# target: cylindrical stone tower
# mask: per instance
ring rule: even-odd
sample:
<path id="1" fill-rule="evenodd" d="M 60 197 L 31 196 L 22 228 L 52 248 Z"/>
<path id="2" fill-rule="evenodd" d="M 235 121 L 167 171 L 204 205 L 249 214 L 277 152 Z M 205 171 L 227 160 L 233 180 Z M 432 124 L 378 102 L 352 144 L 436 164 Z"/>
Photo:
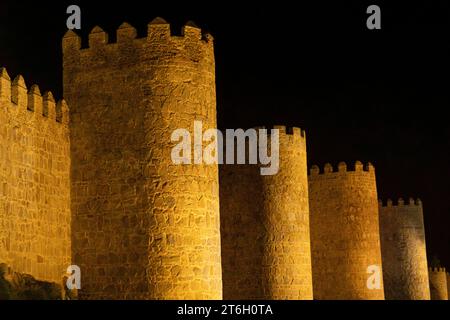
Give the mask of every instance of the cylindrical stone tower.
<path id="1" fill-rule="evenodd" d="M 277 126 L 279 133 L 279 171 L 273 175 L 261 175 L 261 165 L 242 165 L 230 164 L 221 166 L 220 175 L 220 198 L 224 299 L 312 299 L 312 286 L 310 244 L 306 152 L 305 133 L 299 129 Z M 274 134 L 268 136 L 268 144 L 270 147 Z"/>
<path id="2" fill-rule="evenodd" d="M 448 300 L 449 298 L 448 294 L 447 279 L 445 268 L 429 268 L 429 274 L 430 290 L 431 300 Z"/>
<path id="3" fill-rule="evenodd" d="M 81 49 L 80 38 L 70 30 L 63 38 L 64 96 L 71 104 L 72 182 L 73 244 L 73 263 L 80 266 L 82 275 L 81 298 L 140 299 L 222 299 L 218 183 L 218 166 L 202 164 L 175 164 L 171 158 L 172 149 L 181 141 L 172 141 L 171 136 L 175 129 L 186 129 L 191 136 L 188 140 L 197 143 L 201 136 L 194 138 L 194 121 L 201 121 L 204 130 L 216 127 L 215 63 L 212 37 L 204 34 L 191 23 L 184 27 L 182 36 L 171 36 L 170 26 L 162 18 L 156 18 L 149 24 L 147 37 L 136 39 L 136 29 L 125 23 L 117 31 L 117 43 L 108 43 L 108 35 L 96 26 L 89 35 L 89 47 Z M 191 160 L 192 149 L 189 145 L 187 155 Z"/>
<path id="4" fill-rule="evenodd" d="M 386 201 L 388 205 L 384 206 L 379 202 L 380 218 L 381 250 L 382 251 L 383 271 L 385 294 L 387 300 L 430 300 L 430 293 L 426 252 L 425 235 L 422 202 L 419 200 L 409 199 L 409 204 L 405 204 L 402 198 L 400 198 L 397 205 L 393 205 L 391 200 Z"/>
<path id="5" fill-rule="evenodd" d="M 324 172 L 320 173 L 319 167 L 313 165 L 309 178 L 309 187 L 313 284 L 314 299 L 348 300 L 367 299 L 384 299 L 382 276 L 377 192 L 374 166 L 368 164 L 364 170 L 362 163 L 358 161 L 355 165 L 355 171 L 347 171 L 346 163 L 339 163 L 338 172 L 333 172 L 333 167 L 329 164 L 325 165 Z"/>

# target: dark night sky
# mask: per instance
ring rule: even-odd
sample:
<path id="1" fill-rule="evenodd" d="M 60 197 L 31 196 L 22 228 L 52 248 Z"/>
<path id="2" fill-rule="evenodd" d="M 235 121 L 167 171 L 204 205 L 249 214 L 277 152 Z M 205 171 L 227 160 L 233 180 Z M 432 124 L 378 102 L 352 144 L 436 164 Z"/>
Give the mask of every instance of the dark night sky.
<path id="1" fill-rule="evenodd" d="M 80 4 L 82 11 L 82 34 L 86 36 L 94 25 L 98 24 L 112 34 L 123 21 L 131 23 L 144 36 L 147 23 L 160 15 L 173 25 L 173 32 L 178 33 L 184 23 L 191 19 L 216 38 L 217 87 L 220 128 L 246 127 L 264 124 L 282 124 L 302 127 L 307 130 L 310 165 L 346 161 L 351 165 L 355 160 L 372 161 L 377 171 L 379 198 L 420 197 L 424 203 L 428 253 L 439 256 L 443 264 L 450 268 L 450 121 L 447 110 L 450 106 L 449 82 L 450 40 L 450 4 L 449 0 L 385 3 L 378 1 L 311 1 L 314 5 L 300 1 L 280 2 L 209 1 L 201 2 L 185 1 L 181 4 L 150 1 L 120 1 L 121 5 L 105 1 L 16 1 L 0 0 L 0 66 L 6 66 L 11 76 L 23 74 L 28 85 L 36 83 L 44 90 L 52 90 L 58 98 L 62 97 L 61 39 L 66 30 L 66 7 L 71 4 Z M 382 11 L 382 30 L 371 31 L 366 28 L 366 9 L 369 4 L 379 4 Z"/>

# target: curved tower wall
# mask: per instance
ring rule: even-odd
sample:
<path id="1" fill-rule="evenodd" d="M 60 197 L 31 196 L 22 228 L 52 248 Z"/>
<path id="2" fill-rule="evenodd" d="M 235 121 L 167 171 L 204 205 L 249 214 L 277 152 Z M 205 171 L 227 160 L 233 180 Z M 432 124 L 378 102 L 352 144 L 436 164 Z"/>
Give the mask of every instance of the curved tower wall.
<path id="1" fill-rule="evenodd" d="M 429 274 L 430 290 L 431 300 L 448 300 L 449 298 L 448 294 L 447 279 L 445 268 L 429 268 Z"/>
<path id="2" fill-rule="evenodd" d="M 300 129 L 278 126 L 274 128 L 279 130 L 279 172 L 274 175 L 261 175 L 260 165 L 222 165 L 220 172 L 220 195 L 224 299 L 312 299 L 312 285 L 309 226 L 309 214 L 305 134 Z M 268 143 L 270 147 L 272 136 L 269 135 Z"/>
<path id="3" fill-rule="evenodd" d="M 184 26 L 182 36 L 171 36 L 170 26 L 159 17 L 149 24 L 147 37 L 136 39 L 136 29 L 125 23 L 117 31 L 117 43 L 108 43 L 108 35 L 96 26 L 89 35 L 89 47 L 81 49 L 80 38 L 70 30 L 63 39 L 64 97 L 73 103 L 71 129 L 73 241 L 73 263 L 80 266 L 83 279 L 82 298 L 140 299 L 218 299 L 222 298 L 218 185 L 218 165 L 191 164 L 175 165 L 171 159 L 171 150 L 179 141 L 171 142 L 171 134 L 175 129 L 184 128 L 193 134 L 194 120 L 202 121 L 203 130 L 216 127 L 215 64 L 212 37 L 193 26 Z"/>
<path id="4" fill-rule="evenodd" d="M 397 205 L 393 205 L 391 200 L 388 200 L 386 206 L 379 203 L 380 217 L 381 246 L 383 266 L 383 274 L 386 300 L 430 300 L 430 293 L 426 253 L 425 234 L 423 219 L 423 213 L 422 202 L 419 200 L 409 199 L 409 203 L 405 204 L 403 199 L 399 199 Z"/>
<path id="5" fill-rule="evenodd" d="M 372 285 L 368 286 L 368 281 L 375 267 L 380 273 L 382 264 L 381 259 L 377 193 L 374 167 L 370 164 L 364 169 L 362 163 L 356 162 L 354 171 L 347 171 L 346 163 L 340 163 L 337 172 L 333 172 L 333 167 L 329 164 L 325 165 L 324 172 L 320 173 L 319 167 L 313 165 L 309 178 L 309 187 L 312 260 L 314 299 L 325 299 L 384 299 L 382 279 Z"/>

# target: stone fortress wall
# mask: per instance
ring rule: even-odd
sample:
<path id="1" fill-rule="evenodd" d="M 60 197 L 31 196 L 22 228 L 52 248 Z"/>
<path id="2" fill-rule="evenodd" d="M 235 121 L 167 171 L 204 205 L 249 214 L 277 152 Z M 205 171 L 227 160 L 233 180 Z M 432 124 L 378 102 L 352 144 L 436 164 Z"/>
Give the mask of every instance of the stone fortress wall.
<path id="1" fill-rule="evenodd" d="M 81 39 L 70 30 L 63 40 L 64 95 L 71 107 L 71 128 L 73 244 L 73 262 L 84 270 L 85 298 L 144 299 L 222 299 L 222 277 L 220 247 L 218 166 L 201 164 L 177 165 L 172 162 L 171 150 L 178 143 L 170 141 L 173 130 L 184 128 L 192 132 L 194 120 L 202 121 L 204 130 L 216 127 L 215 63 L 212 37 L 191 24 L 184 26 L 182 36 L 171 35 L 170 25 L 160 18 L 156 18 L 148 26 L 148 35 L 143 38 L 136 38 L 136 30 L 125 22 L 117 31 L 117 43 L 109 43 L 107 34 L 97 27 L 89 34 L 89 48 L 81 48 Z"/>
<path id="2" fill-rule="evenodd" d="M 429 276 L 430 290 L 431 300 L 449 300 L 448 294 L 447 277 L 445 268 L 429 268 Z"/>
<path id="3" fill-rule="evenodd" d="M 38 280 L 61 284 L 67 266 L 74 264 L 80 266 L 82 273 L 81 299 L 382 299 L 429 299 L 421 203 L 378 208 L 375 167 L 357 162 L 353 170 L 347 170 L 346 163 L 339 163 L 336 173 L 328 163 L 322 174 L 316 165 L 307 176 L 305 132 L 297 128 L 275 127 L 280 130 L 280 169 L 277 175 L 261 176 L 260 165 L 221 165 L 219 186 L 219 166 L 197 163 L 177 165 L 171 159 L 172 148 L 179 142 L 171 142 L 172 131 L 182 128 L 194 133 L 194 121 L 202 121 L 204 131 L 216 127 L 215 67 L 213 38 L 191 23 L 184 25 L 181 36 L 173 35 L 169 24 L 159 17 L 150 22 L 146 37 L 138 38 L 136 30 L 125 22 L 118 28 L 116 43 L 111 43 L 103 30 L 96 26 L 90 34 L 87 47 L 82 47 L 81 38 L 70 30 L 63 39 L 63 88 L 71 111 L 64 101 L 55 103 L 51 93 L 41 94 L 37 85 L 28 90 L 21 75 L 11 80 L 5 69 L 0 71 L 0 264 L 8 265 L 15 273 L 31 275 Z M 447 289 L 446 274 L 440 270 L 430 270 L 431 298 L 444 298 Z M 385 274 L 378 289 L 368 289 L 368 266 L 378 267 Z M 193 146 L 202 143 L 193 137 Z M 403 291 L 394 295 L 394 288 Z"/>
<path id="4" fill-rule="evenodd" d="M 0 264 L 5 264 L 16 273 L 32 274 L 37 280 L 61 283 L 67 268 L 71 263 L 71 228 L 70 193 L 70 169 L 69 116 L 68 108 L 64 100 L 56 103 L 51 93 L 41 94 L 38 86 L 34 85 L 27 89 L 23 76 L 17 75 L 12 82 L 5 68 L 0 68 Z"/>
<path id="5" fill-rule="evenodd" d="M 448 271 L 447 273 L 447 292 L 448 298 L 450 301 L 450 274 Z"/>
<path id="6" fill-rule="evenodd" d="M 347 170 L 347 165 L 342 162 L 338 164 L 338 169 L 335 173 L 330 163 L 325 165 L 322 173 L 318 166 L 312 166 L 309 177 L 309 190 L 313 285 L 314 299 L 377 299 L 384 299 L 382 280 L 378 289 L 369 289 L 367 285 L 369 265 L 382 269 L 380 242 L 377 191 L 374 167 L 370 163 L 364 168 L 362 163 L 357 160 L 353 171 Z"/>
<path id="7" fill-rule="evenodd" d="M 447 274 L 447 280 L 446 278 L 447 284 L 447 292 L 448 298 L 450 301 L 450 274 L 448 271 Z"/>
<path id="8" fill-rule="evenodd" d="M 309 225 L 309 211 L 305 132 L 298 128 L 288 128 L 279 126 L 279 145 L 280 165 L 278 173 L 274 175 L 261 175 L 260 170 L 261 165 L 232 164 L 220 166 L 220 200 L 224 299 L 312 299 L 312 282 Z M 272 138 L 269 134 L 268 144 L 270 147 Z"/>
<path id="9" fill-rule="evenodd" d="M 393 300 L 430 300 L 430 292 L 426 251 L 424 223 L 423 220 L 423 208 L 420 199 L 415 200 L 410 198 L 408 204 L 405 204 L 404 200 L 400 198 L 395 206 L 389 199 L 385 205 L 381 202 L 379 203 L 380 217 L 381 241 L 381 246 L 383 266 L 383 274 L 386 299 Z"/>

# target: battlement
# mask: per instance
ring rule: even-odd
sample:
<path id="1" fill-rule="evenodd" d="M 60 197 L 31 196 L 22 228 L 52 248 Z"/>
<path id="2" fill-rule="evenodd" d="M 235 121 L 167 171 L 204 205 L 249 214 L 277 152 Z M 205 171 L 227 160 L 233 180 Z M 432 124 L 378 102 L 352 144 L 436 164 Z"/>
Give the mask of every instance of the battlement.
<path id="1" fill-rule="evenodd" d="M 69 120 L 69 110 L 65 101 L 61 100 L 56 103 L 52 93 L 48 91 L 42 95 L 38 86 L 33 84 L 28 91 L 24 78 L 20 75 L 17 75 L 12 82 L 6 68 L 0 68 L 0 105 L 1 103 L 3 108 L 5 103 L 7 108 L 10 105 L 17 108 L 17 112 L 28 111 L 32 112 L 36 115 L 41 115 L 46 118 L 63 124 L 68 126 Z"/>
<path id="2" fill-rule="evenodd" d="M 310 177 L 319 176 L 324 176 L 332 174 L 336 175 L 337 174 L 341 174 L 349 172 L 364 172 L 373 173 L 375 170 L 374 166 L 369 162 L 363 166 L 363 163 L 359 161 L 356 161 L 352 169 L 349 170 L 345 162 L 340 162 L 337 167 L 337 171 L 334 170 L 333 166 L 329 163 L 325 164 L 322 171 L 319 166 L 313 165 L 310 170 Z"/>
<path id="3" fill-rule="evenodd" d="M 258 126 L 253 128 L 257 130 L 262 129 L 263 129 L 267 130 L 267 134 L 270 136 L 272 132 L 271 129 L 278 129 L 280 143 L 287 140 L 287 141 L 292 142 L 301 142 L 305 143 L 306 141 L 306 132 L 300 128 L 298 127 L 291 127 L 280 125 L 275 125 L 273 126 Z"/>
<path id="4" fill-rule="evenodd" d="M 429 272 L 432 273 L 442 273 L 446 274 L 446 268 L 444 267 L 429 267 Z"/>
<path id="5" fill-rule="evenodd" d="M 274 129 L 278 129 L 279 131 L 280 136 L 283 135 L 297 136 L 301 136 L 302 138 L 306 138 L 306 132 L 300 128 L 298 127 L 292 127 L 280 125 L 276 125 L 272 126 L 261 126 L 256 128 L 261 129 L 268 129 L 266 130 Z M 271 130 L 267 132 L 270 134 Z"/>
<path id="6" fill-rule="evenodd" d="M 98 26 L 94 27 L 91 31 L 88 37 L 88 47 L 82 49 L 82 39 L 78 34 L 71 30 L 67 31 L 63 39 L 63 51 L 72 50 L 82 50 L 94 49 L 108 45 L 128 45 L 134 41 L 142 41 L 155 44 L 172 42 L 190 44 L 195 42 L 212 45 L 214 40 L 211 34 L 204 32 L 193 22 L 189 21 L 182 27 L 181 36 L 174 34 L 170 24 L 160 17 L 156 17 L 148 25 L 146 37 L 137 38 L 137 29 L 125 22 L 120 25 L 116 31 L 116 42 L 110 42 L 108 33 Z"/>
<path id="7" fill-rule="evenodd" d="M 403 198 L 399 198 L 395 205 L 391 199 L 387 199 L 387 200 L 385 203 L 384 201 L 380 199 L 379 202 L 379 207 L 422 207 L 422 202 L 419 198 L 415 199 L 411 197 L 410 197 L 407 204 L 405 202 Z"/>

